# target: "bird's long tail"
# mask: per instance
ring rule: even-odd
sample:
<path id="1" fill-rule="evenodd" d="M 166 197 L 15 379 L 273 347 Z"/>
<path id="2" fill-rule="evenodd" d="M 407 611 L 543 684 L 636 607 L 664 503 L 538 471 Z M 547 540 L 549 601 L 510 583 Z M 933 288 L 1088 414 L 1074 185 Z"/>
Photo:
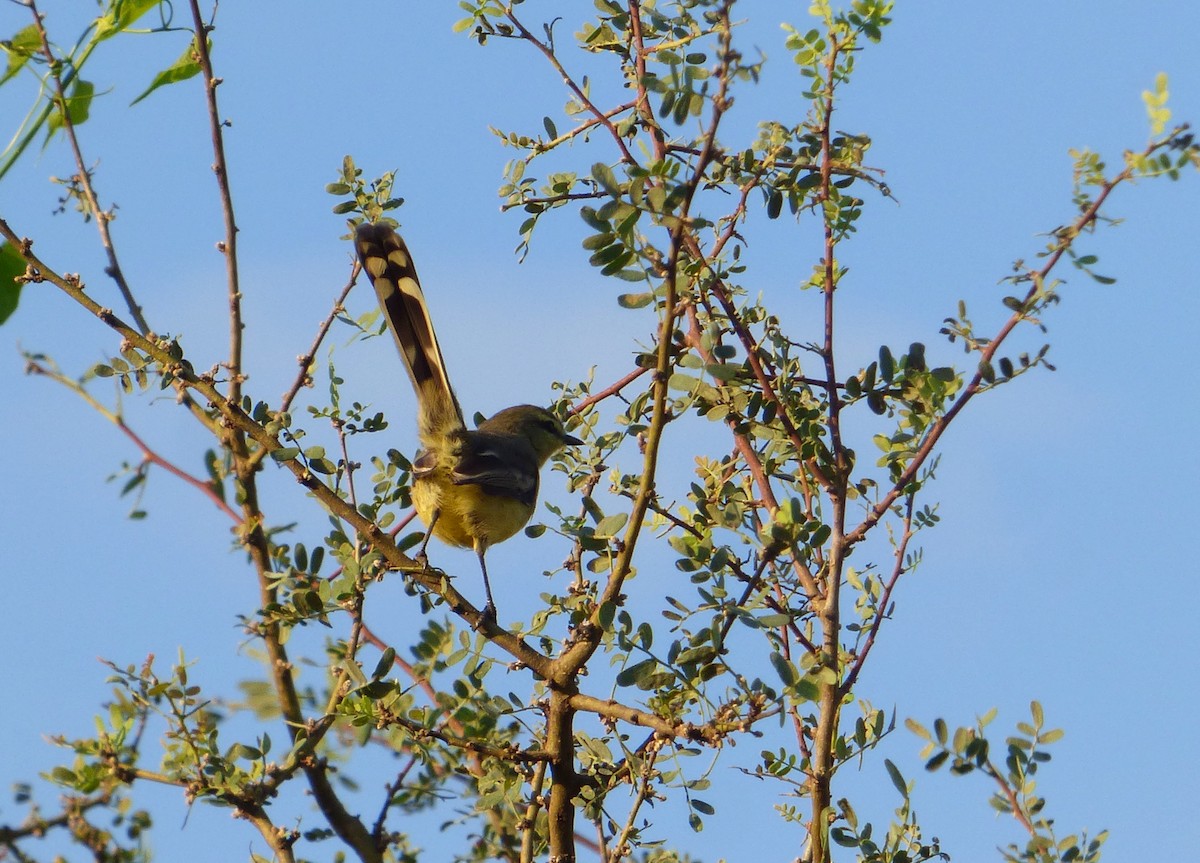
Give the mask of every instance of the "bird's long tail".
<path id="1" fill-rule="evenodd" d="M 449 380 L 444 361 L 412 259 L 402 238 L 390 226 L 363 222 L 357 229 L 355 240 L 356 250 L 364 270 L 374 285 L 382 311 L 396 342 L 413 385 L 418 401 L 418 428 L 422 444 L 427 447 L 451 432 L 464 428 L 462 412 Z"/>

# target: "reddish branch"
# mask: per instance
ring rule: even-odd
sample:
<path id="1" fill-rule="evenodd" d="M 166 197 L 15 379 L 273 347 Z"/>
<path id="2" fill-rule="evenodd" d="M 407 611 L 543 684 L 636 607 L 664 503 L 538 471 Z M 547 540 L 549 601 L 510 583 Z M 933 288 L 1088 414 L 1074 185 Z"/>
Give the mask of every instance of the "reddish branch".
<path id="1" fill-rule="evenodd" d="M 871 510 L 863 521 L 846 535 L 847 544 L 853 544 L 862 541 L 870 529 L 879 522 L 905 490 L 917 477 L 922 467 L 932 454 L 939 439 L 967 403 L 980 392 L 984 377 L 983 368 L 989 365 L 1006 339 L 1027 316 L 1023 310 L 1016 310 L 981 351 L 977 370 L 955 402 L 930 428 L 917 452 L 889 491 Z M 1098 220 L 1101 208 L 1111 193 L 1120 185 L 1132 179 L 1136 172 L 1135 159 L 1129 158 L 1124 169 L 1102 185 L 1094 200 L 1067 229 L 1057 232 L 1061 239 L 1040 269 L 1028 271 L 1025 276 L 1033 283 L 1022 301 L 1023 308 L 1031 302 L 1062 257 L 1073 246 L 1075 238 Z M 1182 125 L 1163 138 L 1148 145 L 1139 155 L 1145 159 L 1161 149 L 1169 147 L 1189 126 Z"/>

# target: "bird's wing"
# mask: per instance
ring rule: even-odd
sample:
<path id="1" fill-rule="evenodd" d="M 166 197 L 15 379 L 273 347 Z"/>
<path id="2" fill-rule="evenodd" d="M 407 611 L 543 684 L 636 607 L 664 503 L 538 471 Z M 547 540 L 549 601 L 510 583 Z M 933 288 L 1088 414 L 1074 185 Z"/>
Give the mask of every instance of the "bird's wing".
<path id="1" fill-rule="evenodd" d="M 532 507 L 536 501 L 539 484 L 539 466 L 531 446 L 523 437 L 475 431 L 467 433 L 451 476 L 452 481 L 457 485 L 472 484 L 481 486 L 486 493 L 515 499 Z"/>

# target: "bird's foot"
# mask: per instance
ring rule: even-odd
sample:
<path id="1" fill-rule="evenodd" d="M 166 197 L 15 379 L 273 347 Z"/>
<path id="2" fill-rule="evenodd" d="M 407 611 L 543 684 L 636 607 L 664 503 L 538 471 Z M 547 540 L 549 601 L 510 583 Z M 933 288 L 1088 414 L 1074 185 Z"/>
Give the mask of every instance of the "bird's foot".
<path id="1" fill-rule="evenodd" d="M 496 623 L 497 619 L 497 613 L 495 605 L 489 601 L 482 610 L 479 618 L 472 629 L 478 630 L 482 628 L 485 623 Z"/>

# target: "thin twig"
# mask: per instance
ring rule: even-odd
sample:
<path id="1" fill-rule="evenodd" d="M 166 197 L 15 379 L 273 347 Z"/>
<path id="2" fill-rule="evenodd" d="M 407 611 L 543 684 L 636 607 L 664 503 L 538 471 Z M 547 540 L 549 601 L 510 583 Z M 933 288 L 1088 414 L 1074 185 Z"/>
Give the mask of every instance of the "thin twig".
<path id="1" fill-rule="evenodd" d="M 892 594 L 902 574 L 906 571 L 905 556 L 908 544 L 913 535 L 912 524 L 914 501 L 914 495 L 908 495 L 903 525 L 903 533 L 894 553 L 895 561 L 891 575 L 878 601 L 875 614 L 862 648 L 858 653 L 851 668 L 841 686 L 843 693 L 851 692 L 864 665 L 875 643 L 879 629 L 886 616 Z"/>
<path id="2" fill-rule="evenodd" d="M 854 544 L 863 540 L 870 529 L 879 522 L 918 474 L 921 468 L 932 454 L 939 439 L 969 401 L 980 392 L 983 381 L 983 367 L 989 364 L 1007 338 L 1027 316 L 1022 310 L 1016 310 L 981 351 L 977 369 L 957 399 L 944 414 L 931 424 L 921 445 L 892 487 L 868 513 L 862 522 L 846 535 L 847 544 Z M 1118 186 L 1134 178 L 1135 167 L 1131 160 L 1123 170 L 1103 185 L 1094 200 L 1068 228 L 1060 232 L 1062 240 L 1040 269 L 1027 273 L 1032 285 L 1026 294 L 1022 305 L 1027 304 L 1037 293 L 1049 275 L 1081 233 L 1098 220 L 1101 206 Z M 1150 143 L 1140 154 L 1143 159 L 1168 146 L 1187 128 L 1186 124 L 1177 128 L 1158 140 Z"/>
<path id="3" fill-rule="evenodd" d="M 306 353 L 297 358 L 301 369 L 288 391 L 282 396 L 279 411 L 284 412 L 289 410 L 292 403 L 300 390 L 311 381 L 310 369 L 315 359 L 316 354 L 328 333 L 336 317 L 345 311 L 344 302 L 355 285 L 357 277 L 362 268 L 356 258 L 352 265 L 350 278 L 337 297 L 329 313 L 319 326 L 313 341 Z"/>
<path id="4" fill-rule="evenodd" d="M 509 8 L 504 10 L 506 17 L 522 39 L 526 40 L 540 51 L 560 75 L 563 82 L 579 101 L 589 112 L 611 135 L 622 156 L 622 161 L 629 164 L 638 164 L 636 160 L 610 118 L 594 104 L 581 87 L 566 70 L 556 55 L 552 46 L 541 41 L 528 30 Z"/>
<path id="5" fill-rule="evenodd" d="M 214 74 L 208 43 L 208 34 L 211 28 L 203 19 L 198 0 L 188 0 L 193 19 L 195 56 L 201 70 L 204 86 L 214 160 L 212 167 L 217 181 L 224 223 L 224 239 L 217 248 L 225 254 L 229 308 L 229 400 L 236 403 L 240 401 L 243 378 L 242 359 L 243 329 L 237 248 L 237 228 L 223 140 L 223 122 L 220 117 L 217 101 L 216 89 L 223 81 Z"/>
<path id="6" fill-rule="evenodd" d="M 525 159 L 526 165 L 539 155 L 555 148 L 577 137 L 588 130 L 629 110 L 634 107 L 634 102 L 628 102 L 604 112 L 599 116 L 594 116 L 583 121 L 567 132 L 561 134 L 549 141 L 534 142 L 532 151 Z"/>
<path id="7" fill-rule="evenodd" d="M 147 336 L 151 331 L 140 306 L 136 301 L 121 268 L 112 238 L 109 224 L 113 215 L 101 207 L 76 134 L 75 126 L 70 115 L 69 103 L 61 74 L 62 62 L 54 56 L 49 38 L 35 0 L 25 0 L 32 13 L 41 44 L 41 49 L 48 62 L 49 73 L 54 83 L 63 130 L 66 135 L 71 148 L 78 173 L 79 185 L 83 190 L 90 210 L 96 221 L 97 227 L 108 261 L 105 271 L 114 281 L 139 331 Z"/>
<path id="8" fill-rule="evenodd" d="M 30 359 L 25 367 L 27 373 L 45 376 L 65 386 L 85 401 L 98 413 L 114 425 L 131 440 L 141 453 L 144 461 L 157 465 L 194 488 L 207 498 L 235 523 L 241 523 L 241 516 L 228 505 L 213 485 L 185 471 L 161 455 L 151 447 L 125 422 L 124 418 L 93 397 L 87 390 L 61 373 Z"/>
<path id="9" fill-rule="evenodd" d="M 617 381 L 601 390 L 573 404 L 569 412 L 572 415 L 578 415 L 590 406 L 611 396 L 619 394 L 624 388 L 641 376 L 651 371 L 651 367 L 638 367 Z"/>
<path id="10" fill-rule="evenodd" d="M 616 863 L 630 854 L 632 850 L 628 845 L 629 838 L 634 829 L 636 818 L 643 804 L 654 795 L 650 784 L 655 776 L 654 764 L 661 749 L 661 744 L 650 746 L 643 760 L 638 781 L 638 789 L 628 815 L 620 833 L 612 844 L 611 856 L 606 858 L 601 863 Z"/>
<path id="11" fill-rule="evenodd" d="M 520 863 L 532 863 L 534 858 L 537 818 L 538 814 L 544 806 L 542 791 L 547 764 L 543 761 L 535 765 L 534 772 L 530 780 L 530 789 L 529 801 L 522 819 L 522 842 L 520 854 Z"/>
<path id="12" fill-rule="evenodd" d="M 607 194 L 601 191 L 591 192 L 571 192 L 542 197 L 535 196 L 523 197 L 519 201 L 503 203 L 499 209 L 503 212 L 519 207 L 523 208 L 529 205 L 552 205 L 575 200 L 593 200 L 605 198 Z"/>

